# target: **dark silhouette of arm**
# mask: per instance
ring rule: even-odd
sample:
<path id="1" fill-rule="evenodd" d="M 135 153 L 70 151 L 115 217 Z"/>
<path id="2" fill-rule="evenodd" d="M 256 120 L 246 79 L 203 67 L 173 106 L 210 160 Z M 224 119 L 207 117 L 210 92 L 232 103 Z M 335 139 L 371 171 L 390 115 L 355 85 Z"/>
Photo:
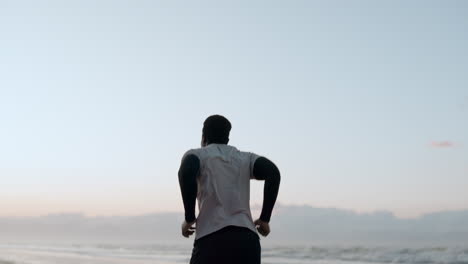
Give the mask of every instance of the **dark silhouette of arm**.
<path id="1" fill-rule="evenodd" d="M 188 154 L 183 160 L 179 169 L 178 175 L 179 181 L 185 212 L 185 221 L 190 223 L 196 220 L 195 214 L 195 210 L 197 191 L 197 185 L 196 178 L 199 172 L 200 165 L 200 161 L 198 157 L 192 154 Z"/>
<path id="2" fill-rule="evenodd" d="M 254 163 L 253 174 L 254 178 L 258 180 L 265 180 L 264 187 L 263 202 L 262 211 L 260 216 L 260 220 L 264 222 L 269 222 L 271 217 L 272 211 L 276 201 L 279 189 L 280 181 L 281 180 L 280 173 L 276 165 L 268 159 L 263 157 L 258 157 Z"/>

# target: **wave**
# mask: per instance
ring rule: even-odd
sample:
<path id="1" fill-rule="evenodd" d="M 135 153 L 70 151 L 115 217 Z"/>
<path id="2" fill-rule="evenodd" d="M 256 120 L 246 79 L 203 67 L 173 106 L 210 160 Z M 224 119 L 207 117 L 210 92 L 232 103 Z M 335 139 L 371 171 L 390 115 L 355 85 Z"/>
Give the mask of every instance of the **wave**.
<path id="1" fill-rule="evenodd" d="M 413 248 L 381 247 L 309 247 L 267 246 L 262 249 L 263 263 L 388 263 L 411 264 L 468 264 L 468 248 L 456 247 L 429 247 Z M 71 257 L 97 258 L 102 257 L 124 260 L 122 259 L 133 260 L 152 260 L 167 263 L 178 263 L 187 262 L 190 257 L 191 245 L 145 244 L 138 245 L 108 244 L 36 245 L 29 245 L 9 244 L 0 246 L 0 259 L 4 257 L 1 252 L 19 250 L 32 254 L 36 253 L 42 257 L 46 255 L 53 256 L 59 254 L 67 254 Z M 0 264 L 13 264 L 17 262 L 13 254 L 8 258 L 4 259 L 9 261 L 0 261 Z M 40 263 L 50 263 L 44 261 Z"/>
<path id="2" fill-rule="evenodd" d="M 448 264 L 468 264 L 468 248 L 431 247 L 427 248 L 388 248 L 378 247 L 374 248 L 358 247 L 307 247 L 299 248 L 276 247 L 272 248 L 263 248 L 263 257 L 273 259 L 277 258 L 300 259 L 311 261 L 326 260 L 331 260 L 355 262 L 376 263 L 390 263 L 413 264 L 437 264 L 441 263 Z"/>

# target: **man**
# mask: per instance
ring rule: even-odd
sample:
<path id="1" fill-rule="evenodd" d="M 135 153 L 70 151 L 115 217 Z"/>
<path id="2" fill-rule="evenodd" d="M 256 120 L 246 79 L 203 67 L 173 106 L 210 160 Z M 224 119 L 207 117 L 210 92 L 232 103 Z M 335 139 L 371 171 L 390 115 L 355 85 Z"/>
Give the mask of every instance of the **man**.
<path id="1" fill-rule="evenodd" d="M 206 119 L 203 126 L 201 148 L 188 150 L 183 157 L 178 176 L 185 210 L 185 220 L 182 225 L 182 235 L 187 238 L 194 233 L 196 233 L 193 251 L 190 264 L 227 264 L 231 263 L 250 264 L 259 264 L 261 250 L 258 233 L 266 237 L 270 232 L 269 222 L 278 193 L 280 182 L 280 174 L 278 168 L 266 158 L 252 153 L 239 151 L 235 147 L 228 145 L 231 124 L 224 116 L 214 115 Z M 265 180 L 262 212 L 259 219 L 253 222 L 249 205 L 250 195 L 250 179 Z M 196 200 L 198 200 L 199 214 L 195 218 L 195 208 Z"/>

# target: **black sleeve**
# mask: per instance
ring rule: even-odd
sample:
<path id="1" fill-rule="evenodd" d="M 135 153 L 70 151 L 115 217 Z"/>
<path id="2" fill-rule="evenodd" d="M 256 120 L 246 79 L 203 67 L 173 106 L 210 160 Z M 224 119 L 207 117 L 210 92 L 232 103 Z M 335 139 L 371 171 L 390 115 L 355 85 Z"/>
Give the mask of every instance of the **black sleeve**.
<path id="1" fill-rule="evenodd" d="M 272 211 L 277 198 L 281 178 L 280 173 L 278 169 L 275 164 L 266 158 L 260 157 L 254 162 L 253 174 L 256 179 L 261 180 L 265 180 L 264 188 L 263 201 L 262 211 L 259 219 L 265 222 L 269 222 L 271 217 Z"/>
<path id="2" fill-rule="evenodd" d="M 189 154 L 184 158 L 182 162 L 178 173 L 179 183 L 182 195 L 183 202 L 185 211 L 185 220 L 188 222 L 192 222 L 196 220 L 195 213 L 195 208 L 197 192 L 197 185 L 196 178 L 198 174 L 200 166 L 200 161 L 198 157 L 192 154 Z"/>

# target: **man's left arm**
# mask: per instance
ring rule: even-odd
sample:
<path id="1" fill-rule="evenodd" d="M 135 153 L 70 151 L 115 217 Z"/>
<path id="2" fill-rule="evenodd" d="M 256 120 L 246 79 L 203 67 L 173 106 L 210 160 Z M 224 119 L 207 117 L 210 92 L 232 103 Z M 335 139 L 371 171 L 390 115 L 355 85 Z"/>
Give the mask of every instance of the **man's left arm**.
<path id="1" fill-rule="evenodd" d="M 190 227 L 194 224 L 196 219 L 195 214 L 195 210 L 197 191 L 197 185 L 196 178 L 199 172 L 200 166 L 200 161 L 198 157 L 193 154 L 189 154 L 183 158 L 178 174 L 179 181 L 185 212 L 185 221 L 182 226 L 182 235 L 186 237 L 194 233 L 194 229 Z"/>

